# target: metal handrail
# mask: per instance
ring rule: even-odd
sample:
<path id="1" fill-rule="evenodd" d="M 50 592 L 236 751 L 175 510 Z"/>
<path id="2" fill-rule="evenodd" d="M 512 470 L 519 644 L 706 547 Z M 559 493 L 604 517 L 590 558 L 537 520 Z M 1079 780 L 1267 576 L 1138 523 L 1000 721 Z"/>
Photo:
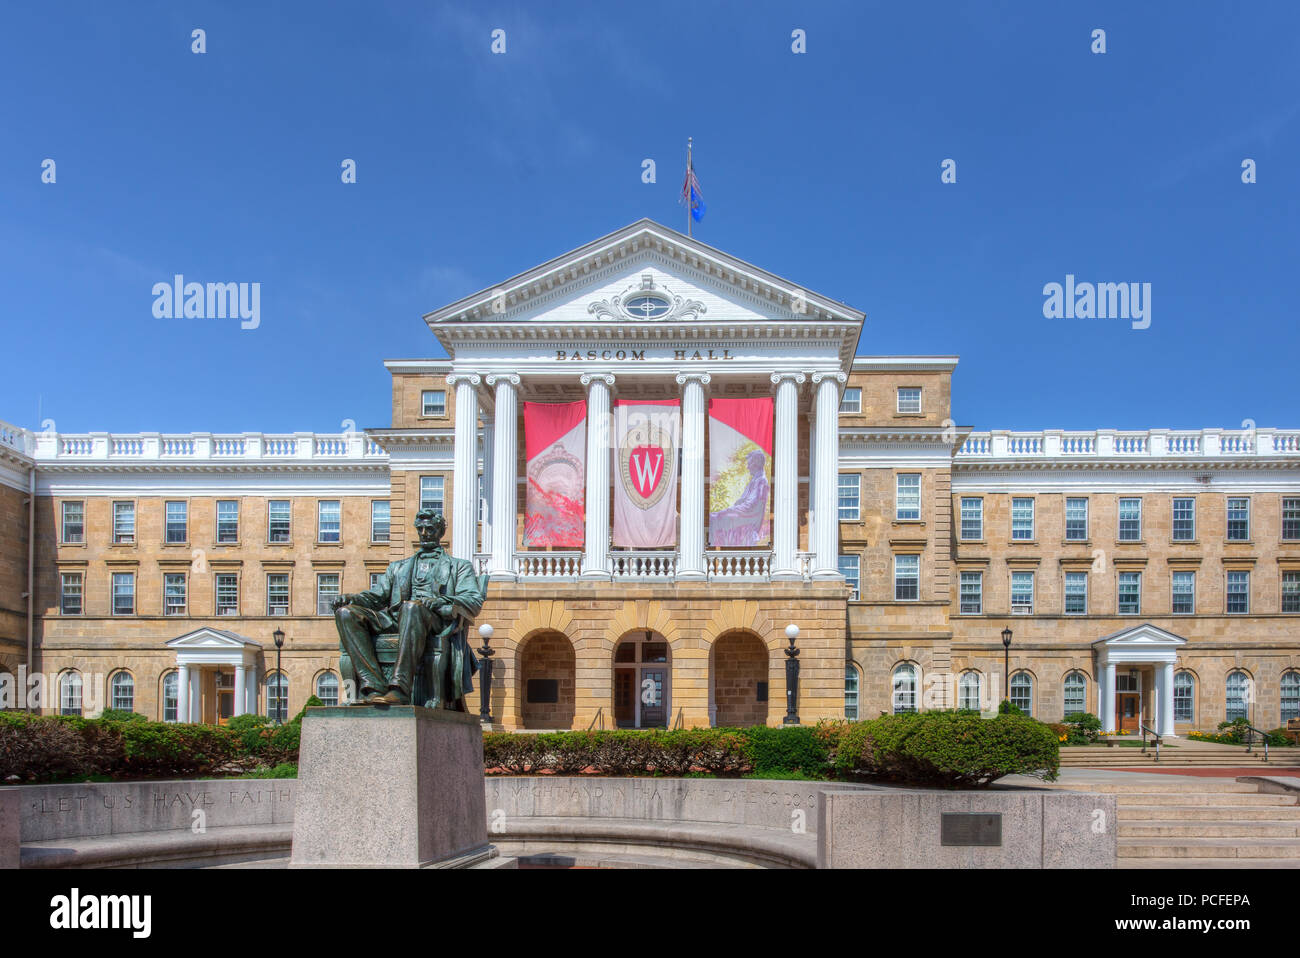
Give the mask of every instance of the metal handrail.
<path id="1" fill-rule="evenodd" d="M 1264 748 L 1264 761 L 1268 763 L 1268 734 L 1247 723 L 1242 726 L 1251 733 L 1260 735 Z M 1251 753 L 1253 749 L 1253 735 L 1247 735 L 1247 752 Z"/>
<path id="2" fill-rule="evenodd" d="M 680 708 L 673 726 L 673 730 L 684 728 L 684 717 L 683 715 L 684 707 Z"/>
<path id="3" fill-rule="evenodd" d="M 591 722 L 586 729 L 589 731 L 594 727 L 599 720 L 600 723 L 600 730 L 604 730 L 603 713 L 603 707 L 599 707 Z"/>
<path id="4" fill-rule="evenodd" d="M 1152 735 L 1155 752 L 1155 762 L 1159 761 L 1160 746 L 1163 741 L 1159 733 L 1149 728 L 1144 723 L 1139 722 L 1140 729 L 1142 734 L 1143 745 L 1142 752 L 1146 755 L 1147 747 L 1147 732 Z"/>

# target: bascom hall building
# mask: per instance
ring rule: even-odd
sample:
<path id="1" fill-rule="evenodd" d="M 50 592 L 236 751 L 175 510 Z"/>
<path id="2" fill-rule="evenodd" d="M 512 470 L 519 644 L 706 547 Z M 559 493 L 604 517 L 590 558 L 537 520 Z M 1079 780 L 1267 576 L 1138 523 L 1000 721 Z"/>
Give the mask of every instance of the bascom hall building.
<path id="1" fill-rule="evenodd" d="M 974 431 L 955 418 L 951 356 L 856 356 L 865 314 L 645 219 L 423 317 L 448 358 L 391 360 L 392 425 L 338 434 L 65 434 L 0 425 L 0 705 L 22 708 L 25 692 L 43 686 L 42 712 L 87 715 L 112 706 L 160 720 L 218 722 L 247 711 L 291 717 L 313 693 L 329 704 L 345 701 L 331 601 L 361 590 L 418 543 L 411 521 L 422 507 L 445 514 L 448 549 L 491 577 L 478 625 L 492 626 L 492 717 L 507 730 L 781 724 L 787 713 L 787 627 L 794 625 L 801 667 L 797 713 L 802 722 L 932 708 L 995 708 L 1004 696 L 1045 722 L 1089 710 L 1109 729 L 1181 735 L 1242 715 L 1266 730 L 1300 715 L 1300 430 Z"/>

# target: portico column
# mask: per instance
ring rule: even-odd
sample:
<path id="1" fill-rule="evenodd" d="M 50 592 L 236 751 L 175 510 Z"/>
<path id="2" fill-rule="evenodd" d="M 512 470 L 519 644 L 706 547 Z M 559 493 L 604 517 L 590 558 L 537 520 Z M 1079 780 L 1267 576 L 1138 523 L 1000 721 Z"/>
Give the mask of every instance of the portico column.
<path id="1" fill-rule="evenodd" d="M 198 668 L 189 671 L 189 711 L 186 721 L 195 722 L 202 722 L 202 703 L 201 699 L 202 677 L 202 669 Z"/>
<path id="2" fill-rule="evenodd" d="M 680 553 L 677 575 L 678 580 L 705 579 L 704 545 L 705 506 L 704 501 L 705 425 L 705 387 L 711 380 L 709 373 L 678 373 L 675 381 L 682 386 L 682 414 L 683 418 L 680 532 Z"/>
<path id="3" fill-rule="evenodd" d="M 477 374 L 454 373 L 447 376 L 447 385 L 455 387 L 455 415 L 454 440 L 452 534 L 452 555 L 472 562 L 477 530 L 477 434 L 478 402 L 475 388 L 481 381 Z"/>
<path id="4" fill-rule="evenodd" d="M 246 699 L 247 713 L 252 714 L 259 714 L 258 695 L 259 684 L 257 668 L 255 666 L 247 670 L 245 695 Z"/>
<path id="5" fill-rule="evenodd" d="M 776 386 L 773 485 L 773 560 L 771 576 L 772 580 L 790 580 L 802 578 L 795 564 L 798 523 L 798 403 L 799 386 L 807 379 L 802 372 L 780 372 L 771 374 L 771 382 Z"/>
<path id="6" fill-rule="evenodd" d="M 586 510 L 584 556 L 581 577 L 600 579 L 609 578 L 608 559 L 610 497 L 611 425 L 611 389 L 616 379 L 612 374 L 596 373 L 584 373 L 580 378 L 588 393 L 585 506 Z"/>
<path id="7" fill-rule="evenodd" d="M 178 680 L 177 693 L 178 697 L 177 708 L 177 721 L 183 723 L 191 721 L 189 708 L 190 704 L 189 695 L 190 677 L 188 664 L 180 664 L 178 668 Z"/>
<path id="8" fill-rule="evenodd" d="M 845 373 L 815 373 L 811 379 L 815 387 L 816 437 L 815 506 L 818 519 L 814 531 L 815 540 L 814 579 L 841 579 L 838 567 L 838 515 L 837 492 L 838 460 L 838 414 L 840 399 L 840 385 L 848 380 Z"/>
<path id="9" fill-rule="evenodd" d="M 495 407 L 493 459 L 492 511 L 495 517 L 491 529 L 491 558 L 489 567 L 492 580 L 515 580 L 514 557 L 516 541 L 517 486 L 517 387 L 521 380 L 517 374 L 488 375 L 487 384 L 495 389 Z"/>
<path id="10" fill-rule="evenodd" d="M 1101 708 L 1102 712 L 1101 718 L 1103 731 L 1112 733 L 1116 731 L 1115 701 L 1116 667 L 1114 663 L 1108 661 L 1103 671 L 1102 694 Z"/>
<path id="11" fill-rule="evenodd" d="M 495 507 L 494 494 L 495 423 L 485 423 L 483 427 L 483 494 L 480 498 L 486 500 L 486 507 L 480 524 L 481 534 L 478 551 L 490 554 L 492 542 L 492 521 Z"/>
<path id="12" fill-rule="evenodd" d="M 245 666 L 241 663 L 236 665 L 233 693 L 232 717 L 246 713 L 245 701 L 246 685 L 246 673 Z"/>
<path id="13" fill-rule="evenodd" d="M 1159 732 L 1162 737 L 1175 735 L 1174 702 L 1173 692 L 1174 684 L 1174 662 L 1168 662 L 1163 664 L 1160 670 L 1159 700 L 1160 706 L 1160 714 L 1158 725 Z"/>

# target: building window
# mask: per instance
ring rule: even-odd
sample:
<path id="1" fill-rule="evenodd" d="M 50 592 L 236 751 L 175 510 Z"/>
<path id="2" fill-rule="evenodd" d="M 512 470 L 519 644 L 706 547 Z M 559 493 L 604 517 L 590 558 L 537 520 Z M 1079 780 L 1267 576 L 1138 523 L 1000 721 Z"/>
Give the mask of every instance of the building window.
<path id="1" fill-rule="evenodd" d="M 118 711 L 130 712 L 134 711 L 134 681 L 132 676 L 124 671 L 119 671 L 113 675 L 110 681 L 110 705 L 113 710 Z"/>
<path id="2" fill-rule="evenodd" d="M 318 678 L 316 684 L 316 695 L 325 706 L 337 706 L 339 702 L 339 678 L 332 672 L 324 672 Z"/>
<path id="3" fill-rule="evenodd" d="M 166 573 L 164 577 L 164 615 L 184 615 L 186 610 L 187 590 L 186 575 L 182 573 Z"/>
<path id="4" fill-rule="evenodd" d="M 179 717 L 179 675 L 177 671 L 169 671 L 163 676 L 162 691 L 162 721 L 167 722 L 177 722 Z"/>
<path id="5" fill-rule="evenodd" d="M 60 606 L 61 614 L 68 615 L 80 615 L 83 611 L 83 572 L 61 573 L 61 597 Z"/>
<path id="6" fill-rule="evenodd" d="M 318 542 L 323 543 L 337 543 L 341 541 L 341 505 L 339 500 L 323 500 L 318 503 Z"/>
<path id="7" fill-rule="evenodd" d="M 1249 498 L 1234 498 L 1227 499 L 1227 541 L 1249 541 Z"/>
<path id="8" fill-rule="evenodd" d="M 420 502 L 419 507 L 420 511 L 430 510 L 441 515 L 444 511 L 444 504 L 445 476 L 422 476 L 420 480 Z"/>
<path id="9" fill-rule="evenodd" d="M 896 479 L 896 520 L 920 520 L 921 480 L 921 474 L 897 474 Z"/>
<path id="10" fill-rule="evenodd" d="M 1119 503 L 1119 518 L 1118 537 L 1120 541 L 1131 542 L 1141 541 L 1141 498 L 1120 498 Z"/>
<path id="11" fill-rule="evenodd" d="M 184 543 L 188 541 L 187 521 L 188 515 L 188 504 L 184 501 L 167 501 L 165 505 L 165 543 Z"/>
<path id="12" fill-rule="evenodd" d="M 373 592 L 377 592 L 381 583 L 384 573 L 378 572 L 371 572 L 369 575 L 369 590 Z"/>
<path id="13" fill-rule="evenodd" d="M 268 541 L 272 543 L 290 543 L 291 511 L 291 500 L 270 500 L 268 504 Z"/>
<path id="14" fill-rule="evenodd" d="M 1232 614 L 1244 614 L 1248 612 L 1249 604 L 1249 583 L 1250 573 L 1246 571 L 1228 571 L 1227 576 L 1227 595 L 1226 612 Z"/>
<path id="15" fill-rule="evenodd" d="M 1192 674 L 1186 671 L 1181 671 L 1175 674 L 1173 695 L 1174 703 L 1174 721 L 1192 722 L 1194 718 L 1194 698 L 1195 680 Z"/>
<path id="16" fill-rule="evenodd" d="M 340 575 L 336 573 L 322 573 L 317 575 L 317 615 L 333 615 L 331 604 L 340 594 Z"/>
<path id="17" fill-rule="evenodd" d="M 64 672 L 60 677 L 60 714 L 66 716 L 80 716 L 82 712 L 82 696 L 83 684 L 81 676 L 75 671 Z"/>
<path id="18" fill-rule="evenodd" d="M 959 608 L 961 614 L 982 614 L 982 573 L 977 571 L 973 572 L 962 571 L 960 575 Z"/>
<path id="19" fill-rule="evenodd" d="M 983 499 L 979 497 L 962 497 L 960 504 L 960 535 L 963 540 L 983 540 Z"/>
<path id="20" fill-rule="evenodd" d="M 1034 598 L 1034 573 L 1030 571 L 1017 571 L 1011 573 L 1011 613 L 1016 614 L 1032 614 Z"/>
<path id="21" fill-rule="evenodd" d="M 958 685 L 958 709 L 967 710 L 977 711 L 981 710 L 980 693 L 981 678 L 978 672 L 969 671 L 961 674 Z"/>
<path id="22" fill-rule="evenodd" d="M 917 712 L 917 678 L 915 665 L 905 663 L 897 666 L 893 673 L 893 683 L 892 706 L 894 714 Z"/>
<path id="23" fill-rule="evenodd" d="M 228 615 L 238 615 L 239 607 L 239 601 L 238 574 L 230 573 L 223 573 L 215 575 L 216 599 L 216 612 L 217 616 Z"/>
<path id="24" fill-rule="evenodd" d="M 1300 571 L 1284 571 L 1282 575 L 1281 594 L 1281 612 L 1286 613 L 1300 613 Z"/>
<path id="25" fill-rule="evenodd" d="M 1026 541 L 1034 539 L 1034 498 L 1012 498 L 1012 539 Z"/>
<path id="26" fill-rule="evenodd" d="M 1141 572 L 1119 572 L 1118 602 L 1118 614 L 1140 614 Z"/>
<path id="27" fill-rule="evenodd" d="M 84 502 L 80 501 L 62 503 L 62 543 L 67 544 L 79 544 L 84 542 Z"/>
<path id="28" fill-rule="evenodd" d="M 1071 615 L 1083 615 L 1087 613 L 1088 572 L 1066 572 L 1065 579 L 1064 612 Z"/>
<path id="29" fill-rule="evenodd" d="M 421 393 L 422 417 L 445 417 L 447 413 L 446 390 L 426 390 Z"/>
<path id="30" fill-rule="evenodd" d="M 285 573 L 274 573 L 267 576 L 268 615 L 289 615 L 289 575 Z"/>
<path id="31" fill-rule="evenodd" d="M 1076 671 L 1067 674 L 1064 683 L 1064 707 L 1063 716 L 1068 720 L 1071 716 L 1086 712 L 1086 695 L 1087 681 L 1083 673 Z"/>
<path id="32" fill-rule="evenodd" d="M 921 387 L 899 387 L 897 391 L 897 411 L 901 414 L 918 414 L 922 412 L 921 399 Z"/>
<path id="33" fill-rule="evenodd" d="M 1172 573 L 1172 601 L 1171 610 L 1173 614 L 1193 614 L 1195 602 L 1195 572 L 1183 571 Z"/>
<path id="34" fill-rule="evenodd" d="M 1280 687 L 1280 699 L 1281 705 L 1280 724 L 1285 725 L 1289 720 L 1300 719 L 1300 672 L 1294 671 L 1287 671 L 1281 676 Z"/>
<path id="35" fill-rule="evenodd" d="M 374 500 L 372 504 L 372 529 L 371 536 L 372 542 L 381 543 L 390 541 L 390 503 L 386 500 Z"/>
<path id="36" fill-rule="evenodd" d="M 135 574 L 129 573 L 112 573 L 112 587 L 113 615 L 134 615 L 134 596 Z"/>
<path id="37" fill-rule="evenodd" d="M 135 502 L 113 502 L 113 544 L 130 544 L 135 542 Z"/>
<path id="38" fill-rule="evenodd" d="M 840 573 L 845 579 L 851 590 L 850 601 L 855 601 L 859 600 L 860 584 L 860 555 L 839 555 L 838 560 L 838 568 Z"/>
<path id="39" fill-rule="evenodd" d="M 909 601 L 919 599 L 919 555 L 896 555 L 894 559 L 895 585 L 895 601 Z"/>
<path id="40" fill-rule="evenodd" d="M 861 388 L 857 387 L 846 387 L 843 393 L 839 410 L 841 414 L 859 414 L 861 411 Z"/>
<path id="41" fill-rule="evenodd" d="M 268 677 L 266 682 L 267 716 L 270 720 L 279 723 L 285 722 L 288 717 L 288 678 L 282 673 L 274 673 Z"/>
<path id="42" fill-rule="evenodd" d="M 1033 680 L 1030 674 L 1022 671 L 1013 674 L 1010 680 L 1010 700 L 1012 704 L 1028 715 L 1032 716 L 1033 706 Z"/>
<path id="43" fill-rule="evenodd" d="M 1226 719 L 1231 722 L 1237 718 L 1248 718 L 1248 687 L 1250 683 L 1249 677 L 1242 671 L 1234 670 L 1227 676 L 1226 689 Z"/>
<path id="44" fill-rule="evenodd" d="M 838 477 L 838 517 L 840 521 L 854 521 L 859 519 L 860 513 L 860 474 L 854 473 L 847 474 L 841 473 Z"/>
<path id="45" fill-rule="evenodd" d="M 1065 537 L 1066 541 L 1086 541 L 1088 537 L 1088 498 L 1066 498 Z"/>
<path id="46" fill-rule="evenodd" d="M 217 533 L 216 542 L 221 543 L 237 543 L 239 539 L 239 502 L 235 500 L 219 500 L 216 505 L 217 509 Z"/>
<path id="47" fill-rule="evenodd" d="M 857 669 L 853 664 L 848 663 L 845 669 L 844 696 L 844 713 L 846 719 L 856 721 L 859 716 L 858 704 L 859 700 L 859 675 Z"/>
<path id="48" fill-rule="evenodd" d="M 1300 541 L 1300 498 L 1283 498 L 1282 503 L 1282 524 L 1281 539 L 1288 541 Z"/>
<path id="49" fill-rule="evenodd" d="M 1172 541 L 1184 542 L 1193 541 L 1195 537 L 1195 498 L 1186 497 L 1173 498 Z"/>

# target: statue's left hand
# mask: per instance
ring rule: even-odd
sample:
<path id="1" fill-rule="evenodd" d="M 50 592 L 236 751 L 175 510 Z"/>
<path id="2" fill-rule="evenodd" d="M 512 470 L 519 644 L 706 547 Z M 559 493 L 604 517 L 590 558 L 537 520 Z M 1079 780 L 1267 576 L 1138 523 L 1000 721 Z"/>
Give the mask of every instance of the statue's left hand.
<path id="1" fill-rule="evenodd" d="M 435 609 L 436 613 L 444 620 L 449 620 L 454 616 L 455 612 L 453 604 L 449 602 L 444 602 L 437 605 Z"/>

